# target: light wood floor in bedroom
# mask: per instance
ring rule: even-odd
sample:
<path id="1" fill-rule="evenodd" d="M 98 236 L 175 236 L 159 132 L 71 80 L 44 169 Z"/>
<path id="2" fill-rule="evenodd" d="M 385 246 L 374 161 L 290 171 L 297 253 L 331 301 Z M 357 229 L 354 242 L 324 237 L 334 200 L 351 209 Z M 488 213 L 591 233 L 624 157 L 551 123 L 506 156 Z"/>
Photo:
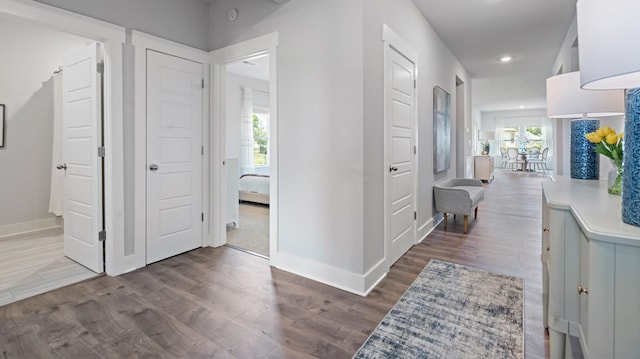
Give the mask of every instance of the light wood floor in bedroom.
<path id="1" fill-rule="evenodd" d="M 523 277 L 525 281 L 525 304 L 526 358 L 548 357 L 548 346 L 542 325 L 541 289 L 540 236 L 541 178 L 524 175 L 498 174 L 495 181 L 486 187 L 486 200 L 480 205 L 478 221 L 470 221 L 470 234 L 462 235 L 462 220 L 451 221 L 446 233 L 441 225 L 422 243 L 415 246 L 396 263 L 383 281 L 365 298 L 269 267 L 267 260 L 226 247 L 198 249 L 118 277 L 101 277 L 8 305 L 0 307 L 0 353 L 9 358 L 88 357 L 245 358 L 350 358 L 400 297 L 431 258 L 474 266 L 495 272 Z"/>

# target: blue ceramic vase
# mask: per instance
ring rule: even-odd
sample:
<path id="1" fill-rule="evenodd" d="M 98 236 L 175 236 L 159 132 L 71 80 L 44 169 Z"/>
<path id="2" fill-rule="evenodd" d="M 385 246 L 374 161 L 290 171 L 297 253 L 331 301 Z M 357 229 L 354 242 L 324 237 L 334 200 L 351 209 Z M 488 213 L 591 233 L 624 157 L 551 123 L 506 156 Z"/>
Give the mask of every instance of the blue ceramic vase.
<path id="1" fill-rule="evenodd" d="M 626 96 L 626 109 L 625 120 L 624 143 L 623 185 L 622 198 L 622 222 L 640 227 L 640 88 L 628 90 Z"/>
<path id="2" fill-rule="evenodd" d="M 599 120 L 589 119 L 578 119 L 571 122 L 571 145 L 570 158 L 571 178 L 577 179 L 594 180 L 599 180 L 599 155 L 595 150 L 595 144 L 588 141 L 585 137 L 586 134 L 596 131 L 599 127 Z"/>

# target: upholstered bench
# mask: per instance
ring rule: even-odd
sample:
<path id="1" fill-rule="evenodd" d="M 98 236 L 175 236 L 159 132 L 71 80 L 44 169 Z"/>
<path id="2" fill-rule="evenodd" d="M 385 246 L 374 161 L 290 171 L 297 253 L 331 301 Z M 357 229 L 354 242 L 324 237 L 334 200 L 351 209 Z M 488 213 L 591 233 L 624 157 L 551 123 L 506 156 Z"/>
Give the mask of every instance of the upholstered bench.
<path id="1" fill-rule="evenodd" d="M 474 218 L 477 218 L 478 209 L 478 205 L 480 201 L 484 200 L 484 190 L 482 181 L 475 179 L 457 179 L 451 179 L 435 186 L 434 187 L 434 194 L 436 211 L 444 213 L 444 227 L 446 230 L 447 224 L 447 215 L 450 213 L 464 216 L 464 233 L 468 233 L 468 216 L 474 213 Z"/>

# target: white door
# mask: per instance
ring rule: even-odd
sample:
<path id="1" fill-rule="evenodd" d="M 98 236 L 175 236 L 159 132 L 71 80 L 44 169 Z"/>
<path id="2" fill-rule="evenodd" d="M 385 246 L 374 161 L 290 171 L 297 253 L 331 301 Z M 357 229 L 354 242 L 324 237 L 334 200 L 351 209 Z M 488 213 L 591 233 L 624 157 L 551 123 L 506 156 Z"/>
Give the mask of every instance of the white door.
<path id="1" fill-rule="evenodd" d="M 98 273 L 104 272 L 103 244 L 99 239 L 99 232 L 103 229 L 102 178 L 102 159 L 98 154 L 98 149 L 102 144 L 102 125 L 101 76 L 97 70 L 100 48 L 98 44 L 94 44 L 63 59 L 63 144 L 63 152 L 65 176 L 64 187 L 64 252 L 66 256 Z"/>
<path id="2" fill-rule="evenodd" d="M 153 51 L 147 49 L 147 237 L 146 244 L 147 264 L 202 246 L 202 128 L 203 64 Z"/>
<path id="3" fill-rule="evenodd" d="M 389 180 L 388 193 L 388 207 L 390 211 L 387 220 L 388 236 L 390 240 L 389 247 L 389 264 L 395 263 L 403 254 L 415 244 L 414 191 L 415 187 L 414 176 L 414 148 L 415 72 L 415 65 L 409 60 L 390 46 L 388 50 L 390 63 L 388 87 L 387 106 L 387 122 L 390 127 L 390 154 L 391 162 L 388 169 Z"/>

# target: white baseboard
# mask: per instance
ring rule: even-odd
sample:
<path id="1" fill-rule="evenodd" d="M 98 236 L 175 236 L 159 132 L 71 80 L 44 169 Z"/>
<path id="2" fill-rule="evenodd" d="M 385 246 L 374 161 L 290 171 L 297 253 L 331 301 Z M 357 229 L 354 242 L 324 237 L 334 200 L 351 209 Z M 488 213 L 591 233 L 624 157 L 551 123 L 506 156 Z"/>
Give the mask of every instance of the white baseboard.
<path id="1" fill-rule="evenodd" d="M 49 218 L 12 224 L 0 225 L 0 238 L 29 233 L 43 230 L 53 228 L 63 227 L 63 222 L 61 217 L 51 217 Z"/>
<path id="2" fill-rule="evenodd" d="M 388 269 L 384 271 L 384 259 L 380 262 L 365 275 L 358 274 L 351 272 L 306 258 L 302 258 L 285 253 L 280 252 L 271 257 L 271 265 L 279 269 L 299 275 L 361 296 L 366 296 L 371 289 L 385 276 Z M 370 286 L 365 285 L 371 282 Z"/>
<path id="3" fill-rule="evenodd" d="M 418 232 L 418 243 L 420 243 L 438 226 L 443 219 L 442 218 L 432 217 L 433 218 L 429 219 L 426 223 L 419 227 Z"/>
<path id="4" fill-rule="evenodd" d="M 365 289 L 364 296 L 367 296 L 386 276 L 390 269 L 387 261 L 383 258 L 372 268 L 364 275 L 364 281 Z"/>

